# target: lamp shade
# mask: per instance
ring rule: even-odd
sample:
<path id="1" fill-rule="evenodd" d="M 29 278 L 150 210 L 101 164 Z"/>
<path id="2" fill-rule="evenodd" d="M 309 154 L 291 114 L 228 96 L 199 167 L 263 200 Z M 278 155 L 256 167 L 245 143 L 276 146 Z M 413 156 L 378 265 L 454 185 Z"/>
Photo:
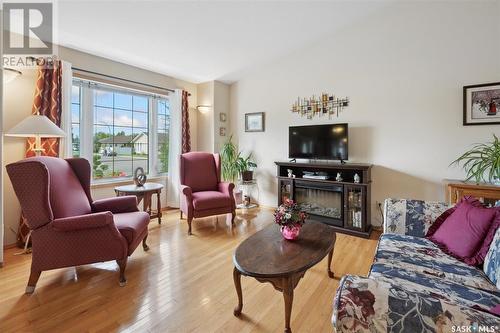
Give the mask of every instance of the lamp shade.
<path id="1" fill-rule="evenodd" d="M 63 131 L 48 118 L 42 115 L 30 115 L 22 121 L 5 133 L 6 136 L 21 137 L 51 137 L 62 137 L 66 136 L 65 132 Z"/>

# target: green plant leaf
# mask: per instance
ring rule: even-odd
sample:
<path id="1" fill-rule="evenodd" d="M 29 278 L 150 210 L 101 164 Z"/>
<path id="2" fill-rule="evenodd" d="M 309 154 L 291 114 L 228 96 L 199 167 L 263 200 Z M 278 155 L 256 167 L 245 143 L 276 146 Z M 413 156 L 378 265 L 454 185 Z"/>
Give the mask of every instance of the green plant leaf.
<path id="1" fill-rule="evenodd" d="M 471 149 L 467 151 L 452 162 L 451 161 L 450 166 L 455 164 L 458 165 L 462 164 L 462 166 L 466 172 L 466 180 L 470 180 L 474 179 L 478 183 L 482 181 L 492 183 L 496 178 L 500 178 L 500 139 L 493 133 L 493 141 L 489 143 L 481 143 L 473 145 Z"/>

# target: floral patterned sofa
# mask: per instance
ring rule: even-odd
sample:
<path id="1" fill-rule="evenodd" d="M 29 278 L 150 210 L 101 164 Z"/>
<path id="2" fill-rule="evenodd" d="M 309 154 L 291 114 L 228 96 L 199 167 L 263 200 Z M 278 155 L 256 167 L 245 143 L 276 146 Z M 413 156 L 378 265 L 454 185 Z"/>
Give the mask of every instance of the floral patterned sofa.
<path id="1" fill-rule="evenodd" d="M 442 212 L 449 208 L 446 203 L 406 200 L 386 199 L 384 209 L 384 232 L 380 239 L 373 264 L 367 277 L 346 275 L 341 279 L 334 302 L 332 321 L 337 332 L 460 332 L 457 327 L 472 329 L 481 327 L 492 329 L 488 332 L 499 332 L 500 326 L 499 308 L 500 298 L 500 229 L 497 231 L 485 261 L 485 268 L 489 277 L 493 276 L 494 284 L 481 269 L 469 266 L 444 253 L 433 243 L 424 237 L 429 227 Z"/>

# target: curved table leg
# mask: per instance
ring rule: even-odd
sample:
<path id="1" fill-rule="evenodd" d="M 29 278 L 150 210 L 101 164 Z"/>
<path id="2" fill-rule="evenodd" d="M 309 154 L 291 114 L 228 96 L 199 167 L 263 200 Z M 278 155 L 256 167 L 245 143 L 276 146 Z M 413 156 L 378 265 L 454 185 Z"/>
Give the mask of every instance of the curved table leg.
<path id="1" fill-rule="evenodd" d="M 328 257 L 328 270 L 327 268 L 328 275 L 330 278 L 334 278 L 334 274 L 332 270 L 331 269 L 331 265 L 333 254 L 333 249 L 329 252 Z"/>
<path id="2" fill-rule="evenodd" d="M 233 271 L 233 277 L 236 290 L 238 297 L 238 304 L 235 308 L 233 312 L 234 316 L 238 316 L 241 314 L 243 305 L 242 295 L 241 280 L 241 273 L 237 270 L 236 266 Z"/>
<path id="3" fill-rule="evenodd" d="M 290 323 L 294 291 L 294 287 L 292 284 L 291 277 L 286 277 L 288 278 L 283 278 L 283 292 L 285 307 L 285 328 L 284 332 L 287 333 L 291 333 Z"/>

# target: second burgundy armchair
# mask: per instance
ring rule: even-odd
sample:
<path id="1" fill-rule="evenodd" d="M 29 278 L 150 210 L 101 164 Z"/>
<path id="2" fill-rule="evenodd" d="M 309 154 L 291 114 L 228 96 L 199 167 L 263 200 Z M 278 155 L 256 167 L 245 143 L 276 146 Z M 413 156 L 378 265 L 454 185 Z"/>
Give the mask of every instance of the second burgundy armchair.
<path id="1" fill-rule="evenodd" d="M 142 241 L 143 247 L 147 252 L 146 240 L 148 233 L 149 214 L 138 211 L 136 197 L 132 196 L 117 197 L 93 201 L 90 192 L 90 181 L 91 173 L 89 161 L 81 158 L 62 159 L 51 157 L 34 157 L 7 165 L 7 171 L 31 232 L 32 244 L 32 255 L 31 272 L 26 292 L 32 294 L 42 271 L 112 260 L 116 260 L 120 269 L 120 286 L 126 285 L 125 270 L 128 258 Z"/>
<path id="2" fill-rule="evenodd" d="M 202 152 L 191 152 L 180 155 L 180 199 L 181 219 L 183 213 L 187 215 L 188 229 L 188 234 L 192 235 L 192 228 L 191 226 L 193 218 L 203 217 L 231 213 L 232 215 L 232 222 L 234 225 L 235 211 L 236 206 L 233 194 L 234 184 L 227 182 L 221 182 L 221 162 L 219 154 L 214 154 Z"/>

